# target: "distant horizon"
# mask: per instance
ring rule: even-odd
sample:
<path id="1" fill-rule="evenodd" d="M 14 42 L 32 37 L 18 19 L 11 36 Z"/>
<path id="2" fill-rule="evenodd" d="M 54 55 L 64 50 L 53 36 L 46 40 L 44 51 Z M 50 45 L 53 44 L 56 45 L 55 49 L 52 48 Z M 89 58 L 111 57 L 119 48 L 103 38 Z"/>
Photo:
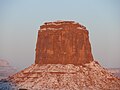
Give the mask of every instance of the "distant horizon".
<path id="1" fill-rule="evenodd" d="M 43 1 L 37 0 L 33 1 L 29 0 L 23 0 L 17 1 L 13 0 L 11 1 L 7 0 L 4 0 L 0 1 L 0 54 L 0 59 L 4 59 L 9 61 L 10 65 L 17 67 L 21 69 L 27 68 L 29 66 L 34 63 L 35 57 L 35 51 L 39 27 L 45 22 L 49 21 L 64 20 L 72 20 L 81 24 L 85 26 L 89 32 L 89 39 L 91 44 L 93 57 L 97 61 L 104 67 L 111 68 L 120 68 L 120 37 L 120 1 L 118 0 L 105 0 L 107 1 L 102 0 L 98 1 L 99 0 L 89 0 L 91 1 L 85 0 L 84 1 L 78 0 L 65 0 L 55 1 L 57 0 L 49 1 L 45 0 Z"/>

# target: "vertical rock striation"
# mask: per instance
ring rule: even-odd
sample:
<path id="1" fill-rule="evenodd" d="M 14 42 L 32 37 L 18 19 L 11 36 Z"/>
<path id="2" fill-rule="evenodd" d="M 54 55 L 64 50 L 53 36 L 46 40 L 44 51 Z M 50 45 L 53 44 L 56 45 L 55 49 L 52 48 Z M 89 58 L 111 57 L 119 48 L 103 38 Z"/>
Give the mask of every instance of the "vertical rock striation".
<path id="1" fill-rule="evenodd" d="M 43 24 L 45 25 L 40 26 L 40 30 L 38 32 L 38 37 L 36 47 L 36 54 L 35 63 L 38 64 L 72 64 L 76 65 L 88 63 L 88 62 L 93 61 L 93 57 L 91 51 L 91 46 L 89 40 L 88 32 L 84 26 L 77 23 L 73 21 L 57 21 L 55 22 L 47 22 Z"/>

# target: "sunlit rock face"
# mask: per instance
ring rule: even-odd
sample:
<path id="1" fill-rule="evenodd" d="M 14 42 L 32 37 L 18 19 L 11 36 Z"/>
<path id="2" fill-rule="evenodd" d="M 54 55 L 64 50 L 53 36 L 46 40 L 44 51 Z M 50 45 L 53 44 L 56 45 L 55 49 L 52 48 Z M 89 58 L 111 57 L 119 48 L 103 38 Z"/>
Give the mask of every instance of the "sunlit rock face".
<path id="1" fill-rule="evenodd" d="M 36 54 L 35 63 L 38 64 L 72 64 L 76 65 L 88 63 L 88 62 L 93 61 L 93 57 L 91 51 L 91 46 L 89 40 L 88 32 L 84 26 L 80 24 L 73 21 L 57 21 L 55 22 L 47 22 L 40 26 L 40 30 L 38 32 L 38 37 L 36 47 Z"/>

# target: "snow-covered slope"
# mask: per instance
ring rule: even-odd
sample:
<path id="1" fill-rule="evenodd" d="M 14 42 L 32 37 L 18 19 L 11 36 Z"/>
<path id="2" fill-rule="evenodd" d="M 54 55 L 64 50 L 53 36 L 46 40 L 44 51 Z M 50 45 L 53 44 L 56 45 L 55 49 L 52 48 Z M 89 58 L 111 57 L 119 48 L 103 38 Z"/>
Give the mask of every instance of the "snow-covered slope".
<path id="1" fill-rule="evenodd" d="M 92 62 L 84 65 L 78 65 L 76 66 L 72 64 L 63 65 L 61 64 L 45 64 L 41 65 L 37 64 L 34 64 L 18 73 L 10 77 L 9 76 L 9 80 L 16 84 L 18 88 L 22 88 L 32 90 L 119 90 L 120 88 L 120 80 L 117 78 L 113 76 L 105 69 L 100 66 L 97 62 L 93 61 Z"/>

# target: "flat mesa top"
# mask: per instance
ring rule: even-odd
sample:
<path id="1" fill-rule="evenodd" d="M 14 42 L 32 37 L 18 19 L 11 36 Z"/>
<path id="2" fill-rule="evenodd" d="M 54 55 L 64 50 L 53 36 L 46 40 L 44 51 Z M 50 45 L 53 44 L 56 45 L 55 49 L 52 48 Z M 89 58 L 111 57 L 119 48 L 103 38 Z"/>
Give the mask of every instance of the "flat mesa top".
<path id="1" fill-rule="evenodd" d="M 74 21 L 67 21 L 57 20 L 59 21 L 50 22 L 46 22 L 41 26 L 40 27 L 41 32 L 42 31 L 47 30 L 65 30 L 67 28 L 72 28 L 77 29 L 86 30 L 86 27 Z"/>
<path id="2" fill-rule="evenodd" d="M 78 24 L 73 21 L 67 21 L 57 20 L 59 21 L 51 22 L 47 22 L 43 23 L 46 25 L 57 24 Z"/>

